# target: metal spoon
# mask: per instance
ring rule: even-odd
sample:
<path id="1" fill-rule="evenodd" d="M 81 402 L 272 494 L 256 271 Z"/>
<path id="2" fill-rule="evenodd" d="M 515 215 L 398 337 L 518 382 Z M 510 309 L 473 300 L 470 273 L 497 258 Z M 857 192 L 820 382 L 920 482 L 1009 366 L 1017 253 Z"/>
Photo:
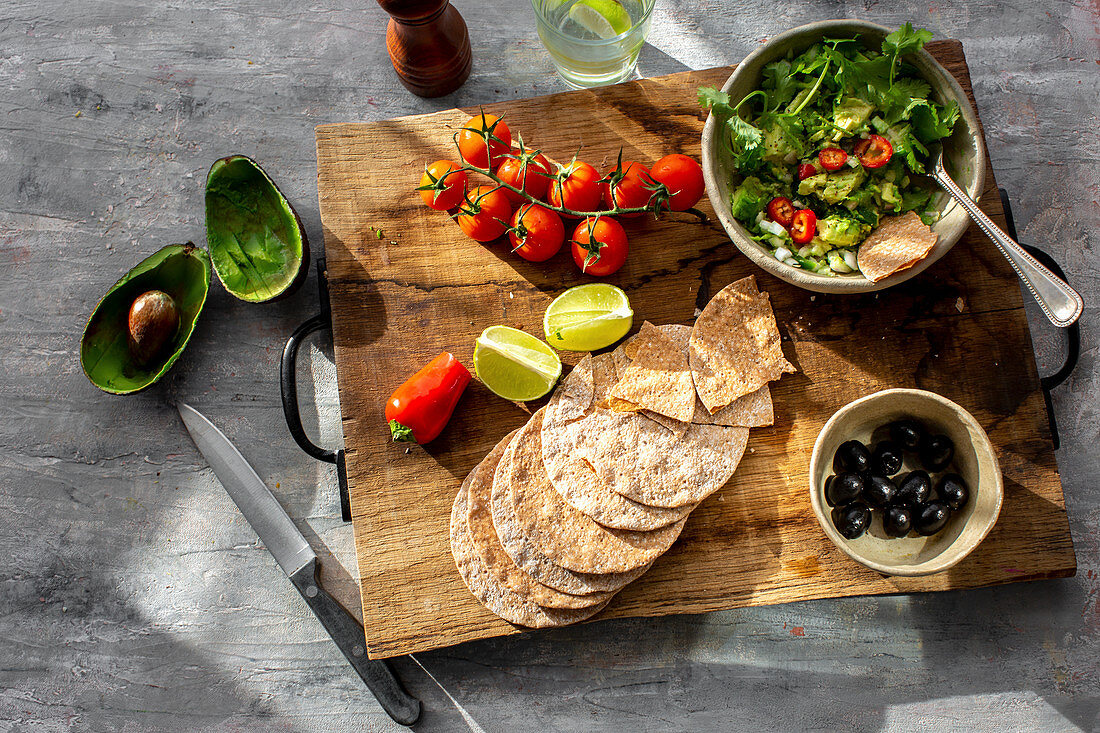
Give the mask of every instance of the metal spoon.
<path id="1" fill-rule="evenodd" d="M 942 145 L 929 151 L 934 157 L 932 176 L 969 214 L 972 220 L 983 230 L 1009 262 L 1050 321 L 1058 327 L 1068 327 L 1078 319 L 1083 310 L 1083 299 L 1073 288 L 1040 263 L 996 225 L 956 183 L 947 172 L 944 166 Z"/>

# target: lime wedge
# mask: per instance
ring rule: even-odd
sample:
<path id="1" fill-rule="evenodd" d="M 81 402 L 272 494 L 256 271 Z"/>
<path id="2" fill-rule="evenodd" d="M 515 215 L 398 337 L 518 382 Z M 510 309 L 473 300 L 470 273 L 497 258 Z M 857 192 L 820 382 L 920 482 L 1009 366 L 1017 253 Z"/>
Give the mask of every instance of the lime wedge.
<path id="1" fill-rule="evenodd" d="M 495 394 L 511 401 L 525 401 L 537 399 L 547 394 L 553 387 L 561 375 L 562 363 L 556 353 L 542 341 L 522 331 L 504 326 L 493 326 L 486 329 L 477 339 L 473 359 L 475 374 Z"/>
<path id="2" fill-rule="evenodd" d="M 559 349 L 575 351 L 592 351 L 611 345 L 625 336 L 632 326 L 633 312 L 625 292 L 616 286 L 604 283 L 593 283 L 570 288 L 552 302 L 544 316 L 544 330 L 547 343 Z"/>
<path id="3" fill-rule="evenodd" d="M 613 38 L 630 30 L 633 24 L 629 14 L 617 0 L 581 0 L 569 8 L 568 14 L 572 20 L 590 32 L 603 39 Z"/>

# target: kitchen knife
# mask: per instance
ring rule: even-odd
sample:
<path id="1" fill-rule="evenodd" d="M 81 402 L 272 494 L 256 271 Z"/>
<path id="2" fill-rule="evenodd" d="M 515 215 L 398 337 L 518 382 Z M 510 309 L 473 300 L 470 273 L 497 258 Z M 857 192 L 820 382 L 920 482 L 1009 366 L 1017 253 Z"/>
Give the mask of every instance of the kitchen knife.
<path id="1" fill-rule="evenodd" d="M 418 721 L 422 703 L 406 692 L 387 663 L 366 657 L 364 631 L 355 618 L 321 587 L 317 576 L 318 558 L 304 537 L 251 466 L 224 434 L 200 413 L 186 404 L 180 403 L 177 408 L 187 429 L 199 450 L 256 533 L 351 664 L 393 720 L 407 726 Z"/>

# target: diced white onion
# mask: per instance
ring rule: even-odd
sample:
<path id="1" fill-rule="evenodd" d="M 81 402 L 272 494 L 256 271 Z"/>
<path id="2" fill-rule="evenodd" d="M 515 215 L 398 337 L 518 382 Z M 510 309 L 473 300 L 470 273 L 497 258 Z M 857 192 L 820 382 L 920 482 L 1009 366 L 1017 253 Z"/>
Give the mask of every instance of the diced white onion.
<path id="1" fill-rule="evenodd" d="M 785 247 L 787 243 L 787 240 L 776 236 L 770 236 L 768 239 L 769 243 L 774 247 Z"/>
<path id="2" fill-rule="evenodd" d="M 764 220 L 765 216 L 764 212 L 762 211 L 757 214 L 755 221 L 758 223 Z"/>
<path id="3" fill-rule="evenodd" d="M 759 224 L 761 229 L 777 236 L 782 237 L 786 232 L 783 226 L 776 222 L 764 219 Z"/>
<path id="4" fill-rule="evenodd" d="M 847 249 L 841 253 L 845 262 L 853 271 L 857 271 L 858 269 L 857 257 L 855 251 Z"/>
<path id="5" fill-rule="evenodd" d="M 849 167 L 854 168 L 858 167 L 861 163 L 855 155 L 847 157 L 846 163 Z"/>
<path id="6" fill-rule="evenodd" d="M 801 209 L 806 208 L 805 203 L 800 200 L 795 199 L 792 203 L 796 209 Z"/>
<path id="7" fill-rule="evenodd" d="M 813 249 L 810 245 L 806 245 L 799 249 L 798 252 L 799 256 L 804 257 L 809 257 L 812 253 L 812 249 Z"/>
<path id="8" fill-rule="evenodd" d="M 787 248 L 783 247 L 779 247 L 775 252 L 775 258 L 780 261 L 786 261 L 791 258 L 792 253 Z"/>
<path id="9" fill-rule="evenodd" d="M 796 154 L 792 151 L 785 156 L 784 161 L 787 164 L 791 164 L 796 163 L 798 159 Z"/>
<path id="10" fill-rule="evenodd" d="M 792 257 L 784 260 L 784 264 L 796 268 L 801 268 L 800 263 Z"/>

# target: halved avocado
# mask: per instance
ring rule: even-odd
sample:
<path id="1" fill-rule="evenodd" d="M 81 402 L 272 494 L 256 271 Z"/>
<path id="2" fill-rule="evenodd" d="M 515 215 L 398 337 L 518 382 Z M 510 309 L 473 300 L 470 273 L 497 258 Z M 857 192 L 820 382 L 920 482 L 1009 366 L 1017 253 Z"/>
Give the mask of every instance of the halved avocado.
<path id="1" fill-rule="evenodd" d="M 144 260 L 128 272 L 111 287 L 96 306 L 84 330 L 81 343 L 80 358 L 84 373 L 95 386 L 110 394 L 130 394 L 146 388 L 167 373 L 186 346 L 205 303 L 211 280 L 211 261 L 206 251 L 190 243 L 167 246 Z M 130 350 L 128 317 L 131 306 L 136 298 L 151 290 L 160 290 L 172 297 L 179 311 L 179 327 L 167 346 L 159 351 L 159 355 L 142 365 Z"/>
<path id="2" fill-rule="evenodd" d="M 234 155 L 215 161 L 208 175 L 205 194 L 207 242 L 216 274 L 229 293 L 246 302 L 265 302 L 288 296 L 304 282 L 309 263 L 309 245 L 300 218 L 276 185 L 257 163 L 246 156 Z"/>

